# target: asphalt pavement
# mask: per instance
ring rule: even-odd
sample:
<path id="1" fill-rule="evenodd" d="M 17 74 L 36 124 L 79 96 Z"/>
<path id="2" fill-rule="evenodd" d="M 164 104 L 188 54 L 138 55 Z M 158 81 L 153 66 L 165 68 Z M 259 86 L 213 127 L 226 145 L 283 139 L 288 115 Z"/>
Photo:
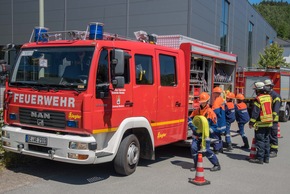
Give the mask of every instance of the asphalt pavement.
<path id="1" fill-rule="evenodd" d="M 234 150 L 230 152 L 226 152 L 217 155 L 221 165 L 221 171 L 213 172 L 209 170 L 212 166 L 207 158 L 203 158 L 204 178 L 210 182 L 210 185 L 201 186 L 197 186 L 188 182 L 189 178 L 196 178 L 196 173 L 189 170 L 193 165 L 190 153 L 189 147 L 176 146 L 174 145 L 164 146 L 156 149 L 156 161 L 141 160 L 135 173 L 125 177 L 117 175 L 113 170 L 111 163 L 98 165 L 81 165 L 68 164 L 42 159 L 32 160 L 27 164 L 4 170 L 0 173 L 0 193 L 11 194 L 39 194 L 68 193 L 72 194 L 77 193 L 111 194 L 115 193 L 122 194 L 179 194 L 190 194 L 194 193 L 207 194 L 215 193 L 232 194 L 243 194 L 247 193 L 264 194 L 288 194 L 290 191 L 290 140 L 290 121 L 286 123 L 281 123 L 280 131 L 283 138 L 279 138 L 279 150 L 278 157 L 271 159 L 269 164 L 253 164 L 244 159 L 250 155 L 250 150 L 245 151 L 240 148 L 243 144 L 240 136 L 231 137 L 234 144 Z M 251 145 L 254 132 L 246 126 L 245 130 Z M 231 130 L 237 130 L 237 126 L 234 122 Z"/>

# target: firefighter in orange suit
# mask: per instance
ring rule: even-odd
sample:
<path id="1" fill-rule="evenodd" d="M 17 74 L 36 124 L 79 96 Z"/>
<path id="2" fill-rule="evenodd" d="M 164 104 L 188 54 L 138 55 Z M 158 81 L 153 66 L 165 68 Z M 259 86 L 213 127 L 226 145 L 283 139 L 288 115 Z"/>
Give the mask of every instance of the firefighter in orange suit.
<path id="1" fill-rule="evenodd" d="M 210 97 L 208 93 L 204 92 L 203 92 L 199 95 L 199 99 L 200 107 L 193 111 L 189 117 L 188 121 L 188 125 L 192 130 L 193 134 L 193 138 L 191 148 L 191 152 L 194 162 L 194 168 L 189 169 L 192 171 L 195 171 L 197 163 L 198 157 L 198 151 L 201 150 L 204 156 L 206 156 L 213 165 L 213 167 L 209 170 L 212 171 L 217 171 L 221 169 L 219 162 L 216 156 L 210 148 L 210 134 L 216 131 L 216 115 L 210 107 L 208 103 L 209 103 Z M 193 117 L 193 122 L 192 120 Z"/>
<path id="2" fill-rule="evenodd" d="M 254 128 L 255 130 L 256 150 L 257 148 L 256 158 L 250 159 L 249 162 L 258 164 L 269 163 L 270 147 L 269 136 L 271 128 L 273 124 L 272 107 L 272 99 L 270 95 L 265 93 L 264 83 L 262 82 L 257 82 L 253 85 L 255 86 L 256 97 L 253 103 L 255 103 L 253 105 L 251 117 L 249 124 L 249 128 Z"/>
<path id="3" fill-rule="evenodd" d="M 235 94 L 231 92 L 228 92 L 226 95 L 225 113 L 226 119 L 226 135 L 225 139 L 227 144 L 227 151 L 233 150 L 232 145 L 230 132 L 231 124 L 232 123 L 236 120 L 235 115 L 235 106 L 233 101 L 235 98 Z"/>
<path id="4" fill-rule="evenodd" d="M 281 104 L 281 99 L 280 95 L 273 90 L 273 86 L 274 86 L 273 82 L 269 79 L 268 79 L 264 81 L 265 87 L 267 91 L 272 98 L 273 102 L 272 108 L 273 114 L 273 119 L 274 119 L 272 128 L 270 134 L 270 158 L 277 157 L 278 149 L 278 128 L 279 116 L 279 112 Z"/>
<path id="5" fill-rule="evenodd" d="M 221 136 L 226 132 L 226 125 L 225 106 L 225 101 L 221 95 L 223 92 L 223 90 L 219 87 L 215 87 L 213 90 L 213 103 L 212 108 L 215 113 L 216 113 L 217 119 L 217 130 L 214 135 L 218 137 L 218 141 L 215 141 L 213 148 L 214 148 L 214 152 L 217 154 L 219 152 L 223 153 L 223 144 Z"/>
<path id="6" fill-rule="evenodd" d="M 237 94 L 236 97 L 237 103 L 235 104 L 235 108 L 236 120 L 238 124 L 238 129 L 239 127 L 238 133 L 241 135 L 244 145 L 240 147 L 244 149 L 249 149 L 249 146 L 248 139 L 244 131 L 244 128 L 245 124 L 249 122 L 250 118 L 247 108 L 247 106 L 244 102 L 245 97 L 244 96 L 243 94 Z"/>

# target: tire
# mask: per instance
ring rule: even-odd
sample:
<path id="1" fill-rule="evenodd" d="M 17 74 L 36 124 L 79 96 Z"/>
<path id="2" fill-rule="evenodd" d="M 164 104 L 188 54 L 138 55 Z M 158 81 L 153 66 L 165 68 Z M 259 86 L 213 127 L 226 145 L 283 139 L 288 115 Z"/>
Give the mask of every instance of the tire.
<path id="1" fill-rule="evenodd" d="M 287 122 L 289 120 L 289 116 L 290 110 L 289 106 L 287 103 L 285 111 L 281 114 L 280 121 L 285 122 Z"/>
<path id="2" fill-rule="evenodd" d="M 116 173 L 127 176 L 135 172 L 137 166 L 139 161 L 140 155 L 140 144 L 136 136 L 132 134 L 127 136 L 122 140 L 116 156 L 114 160 L 114 168 L 116 172 Z"/>

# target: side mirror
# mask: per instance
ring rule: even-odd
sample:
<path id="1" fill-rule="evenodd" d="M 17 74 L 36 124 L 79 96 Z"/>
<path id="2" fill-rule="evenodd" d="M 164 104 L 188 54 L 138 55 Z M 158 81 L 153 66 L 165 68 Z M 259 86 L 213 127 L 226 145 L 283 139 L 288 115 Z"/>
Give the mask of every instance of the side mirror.
<path id="1" fill-rule="evenodd" d="M 11 66 L 7 64 L 4 60 L 1 60 L 0 63 L 0 78 L 1 80 L 5 80 L 6 76 L 9 74 L 11 67 Z"/>
<path id="2" fill-rule="evenodd" d="M 124 74 L 124 68 L 125 58 L 125 54 L 123 50 L 117 49 L 115 49 L 111 52 L 113 52 L 112 57 L 113 57 L 111 63 L 114 67 L 115 65 L 114 70 L 115 76 L 122 75 Z"/>
<path id="3" fill-rule="evenodd" d="M 114 80 L 112 80 L 113 89 L 114 88 L 124 88 L 125 80 L 123 76 L 116 76 Z"/>
<path id="4" fill-rule="evenodd" d="M 113 49 L 112 52 L 111 68 L 112 70 L 112 84 L 114 88 L 123 88 L 125 83 L 124 73 L 125 67 L 125 61 L 126 59 L 131 57 L 129 54 L 120 49 Z"/>

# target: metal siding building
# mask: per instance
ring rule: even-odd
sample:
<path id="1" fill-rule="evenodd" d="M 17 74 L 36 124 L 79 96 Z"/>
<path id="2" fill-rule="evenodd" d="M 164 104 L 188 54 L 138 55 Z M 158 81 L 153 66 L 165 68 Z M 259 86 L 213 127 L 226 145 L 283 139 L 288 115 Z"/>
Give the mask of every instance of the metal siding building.
<path id="1" fill-rule="evenodd" d="M 191 37 L 206 42 L 220 46 L 220 36 L 223 0 L 127 0 L 44 0 L 44 25 L 52 31 L 71 30 L 85 30 L 88 22 L 101 22 L 105 24 L 105 31 L 122 35 L 134 38 L 134 31 L 141 30 L 159 35 L 179 34 Z M 271 40 L 275 40 L 277 33 L 264 19 L 248 2 L 248 0 L 226 0 L 229 4 L 227 47 L 227 51 L 238 55 L 239 63 L 240 66 L 247 66 L 248 56 L 249 22 L 253 23 L 252 42 L 252 64 L 256 64 L 259 57 L 259 53 L 263 52 L 265 47 Z M 0 13 L 0 47 L 9 43 L 22 44 L 28 41 L 33 28 L 39 25 L 39 0 L 1 0 Z"/>

